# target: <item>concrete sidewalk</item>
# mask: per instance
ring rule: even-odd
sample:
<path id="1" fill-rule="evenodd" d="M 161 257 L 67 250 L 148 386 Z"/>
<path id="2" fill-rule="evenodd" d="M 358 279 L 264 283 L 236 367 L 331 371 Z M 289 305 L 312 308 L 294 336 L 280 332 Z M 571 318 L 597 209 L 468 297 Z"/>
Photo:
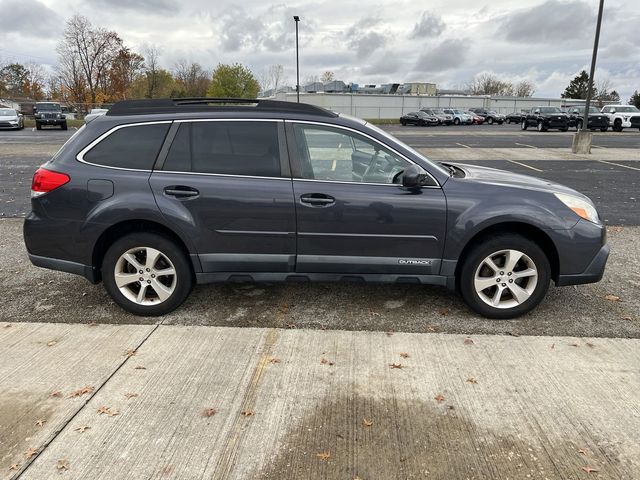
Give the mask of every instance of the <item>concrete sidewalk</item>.
<path id="1" fill-rule="evenodd" d="M 28 479 L 67 478 L 90 479 L 150 478 L 279 479 L 545 479 L 635 479 L 640 478 L 640 340 L 555 337 L 466 336 L 458 335 L 147 325 L 76 325 L 24 323 L 0 324 L 0 477 Z"/>

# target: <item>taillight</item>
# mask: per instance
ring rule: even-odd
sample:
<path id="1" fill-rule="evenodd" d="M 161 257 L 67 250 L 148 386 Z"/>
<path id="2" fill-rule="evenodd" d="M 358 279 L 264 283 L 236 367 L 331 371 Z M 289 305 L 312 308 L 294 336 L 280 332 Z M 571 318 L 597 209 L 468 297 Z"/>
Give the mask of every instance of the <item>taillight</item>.
<path id="1" fill-rule="evenodd" d="M 33 177 L 31 191 L 31 197 L 37 197 L 53 190 L 69 182 L 71 177 L 63 173 L 56 172 L 43 168 L 39 168 L 35 173 Z"/>

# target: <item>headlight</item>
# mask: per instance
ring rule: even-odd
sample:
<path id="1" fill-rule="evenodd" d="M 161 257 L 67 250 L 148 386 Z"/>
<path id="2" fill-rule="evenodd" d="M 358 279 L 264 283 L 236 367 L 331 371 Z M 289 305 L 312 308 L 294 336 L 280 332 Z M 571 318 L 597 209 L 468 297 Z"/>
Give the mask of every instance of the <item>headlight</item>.
<path id="1" fill-rule="evenodd" d="M 557 198 L 580 217 L 594 223 L 600 223 L 598 214 L 593 204 L 581 198 L 572 195 L 560 193 L 553 193 Z"/>

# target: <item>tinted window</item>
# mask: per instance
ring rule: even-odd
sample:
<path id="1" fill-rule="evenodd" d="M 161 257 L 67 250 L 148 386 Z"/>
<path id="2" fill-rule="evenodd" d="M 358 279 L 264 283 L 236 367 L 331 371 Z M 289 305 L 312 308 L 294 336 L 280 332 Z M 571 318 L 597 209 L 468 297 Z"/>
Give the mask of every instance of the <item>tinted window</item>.
<path id="1" fill-rule="evenodd" d="M 221 174 L 276 177 L 281 175 L 277 124 L 273 122 L 235 122 L 214 121 L 210 122 L 193 122 L 181 124 L 167 156 L 163 170 L 174 171 Z"/>
<path id="2" fill-rule="evenodd" d="M 113 167 L 146 170 L 151 170 L 161 147 L 169 127 L 169 123 L 161 124 L 131 126 L 118 129 L 105 138 L 84 155 L 84 160 L 95 164 Z"/>
<path id="3" fill-rule="evenodd" d="M 388 184 L 400 182 L 398 175 L 408 166 L 408 162 L 398 156 L 378 143 L 356 134 L 345 130 L 314 126 L 302 125 L 296 125 L 294 128 L 299 158 L 301 162 L 303 177 L 309 179 L 351 182 L 382 183 Z"/>

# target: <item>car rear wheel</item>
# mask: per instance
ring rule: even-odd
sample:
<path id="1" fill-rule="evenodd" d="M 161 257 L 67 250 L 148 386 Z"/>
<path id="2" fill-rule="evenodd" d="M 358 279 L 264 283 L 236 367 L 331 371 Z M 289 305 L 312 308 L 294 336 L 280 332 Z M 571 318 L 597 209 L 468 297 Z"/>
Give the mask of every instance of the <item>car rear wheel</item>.
<path id="1" fill-rule="evenodd" d="M 521 130 L 527 130 L 528 126 L 528 124 L 526 120 L 524 118 L 521 123 Z"/>
<path id="2" fill-rule="evenodd" d="M 454 120 L 454 125 L 460 125 L 460 119 L 456 118 Z"/>
<path id="3" fill-rule="evenodd" d="M 400 121 L 402 122 L 400 122 L 402 126 L 406 126 L 407 125 L 406 121 L 402 120 Z"/>
<path id="4" fill-rule="evenodd" d="M 494 119 L 492 117 L 488 117 L 486 121 L 488 123 L 486 124 L 492 125 L 494 123 Z"/>
<path id="5" fill-rule="evenodd" d="M 576 131 L 581 130 L 582 128 L 583 123 L 582 121 L 578 121 L 576 125 Z"/>
<path id="6" fill-rule="evenodd" d="M 153 233 L 140 232 L 127 235 L 115 241 L 105 254 L 102 265 L 102 272 L 105 288 L 114 301 L 127 311 L 136 315 L 149 316 L 163 315 L 175 310 L 186 298 L 192 289 L 193 279 L 191 267 L 187 257 L 179 246 L 164 236 Z"/>
<path id="7" fill-rule="evenodd" d="M 623 131 L 622 122 L 620 119 L 616 119 L 613 126 L 613 130 L 617 132 L 621 132 Z"/>
<path id="8" fill-rule="evenodd" d="M 535 243 L 519 235 L 513 234 L 503 234 L 486 240 L 471 250 L 464 260 L 460 273 L 460 290 L 464 300 L 471 309 L 485 317 L 500 319 L 514 318 L 529 312 L 541 302 L 547 292 L 550 280 L 550 264 L 543 250 Z"/>

